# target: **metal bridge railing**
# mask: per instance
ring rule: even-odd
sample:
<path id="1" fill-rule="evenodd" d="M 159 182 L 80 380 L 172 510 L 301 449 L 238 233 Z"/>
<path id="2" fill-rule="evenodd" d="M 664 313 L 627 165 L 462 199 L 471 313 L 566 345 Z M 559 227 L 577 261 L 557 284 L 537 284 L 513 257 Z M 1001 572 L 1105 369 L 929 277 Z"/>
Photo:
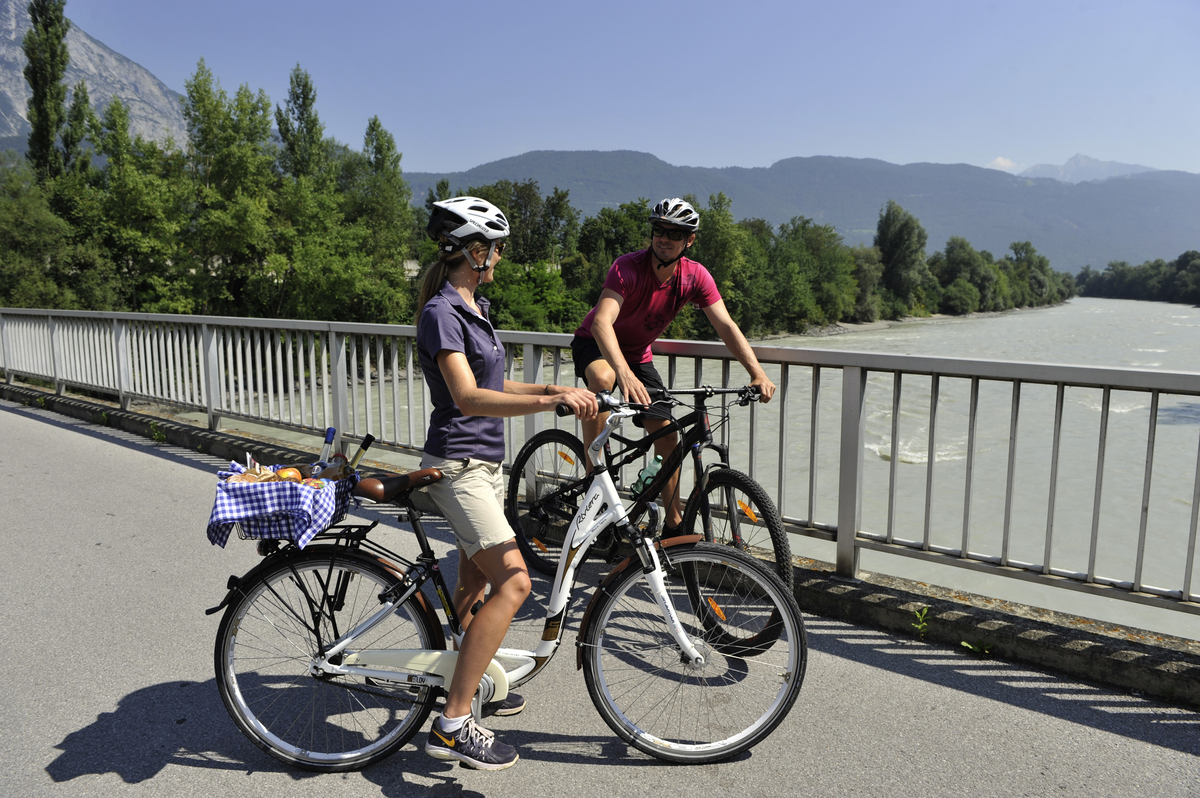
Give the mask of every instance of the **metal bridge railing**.
<path id="1" fill-rule="evenodd" d="M 780 389 L 771 404 L 734 409 L 721 433 L 734 467 L 750 473 L 773 494 L 791 534 L 834 543 L 838 573 L 856 575 L 862 550 L 913 558 L 1200 615 L 1195 578 L 1200 479 L 1200 374 L 755 346 L 755 351 Z M 414 327 L 191 316 L 0 309 L 3 367 L 8 381 L 19 375 L 115 395 L 126 408 L 134 398 L 205 412 L 212 429 L 228 418 L 316 433 L 334 425 L 343 451 L 369 433 L 386 449 L 419 455 L 430 405 L 415 359 Z M 738 385 L 747 377 L 721 344 L 660 340 L 653 351 L 670 386 Z M 573 383 L 567 335 L 507 332 L 507 377 L 533 383 Z M 506 420 L 509 461 L 523 442 L 544 426 L 574 423 L 544 414 Z M 691 488 L 684 469 L 682 491 Z"/>

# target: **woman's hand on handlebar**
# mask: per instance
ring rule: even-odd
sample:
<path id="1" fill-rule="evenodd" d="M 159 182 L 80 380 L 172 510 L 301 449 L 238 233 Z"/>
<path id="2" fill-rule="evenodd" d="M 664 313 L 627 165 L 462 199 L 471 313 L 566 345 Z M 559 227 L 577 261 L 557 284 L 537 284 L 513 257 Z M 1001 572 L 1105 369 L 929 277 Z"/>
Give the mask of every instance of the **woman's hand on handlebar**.
<path id="1" fill-rule="evenodd" d="M 586 389 L 578 388 L 571 388 L 554 393 L 553 397 L 556 401 L 555 413 L 560 416 L 573 415 L 586 420 L 594 419 L 599 411 L 598 403 L 594 394 Z"/>

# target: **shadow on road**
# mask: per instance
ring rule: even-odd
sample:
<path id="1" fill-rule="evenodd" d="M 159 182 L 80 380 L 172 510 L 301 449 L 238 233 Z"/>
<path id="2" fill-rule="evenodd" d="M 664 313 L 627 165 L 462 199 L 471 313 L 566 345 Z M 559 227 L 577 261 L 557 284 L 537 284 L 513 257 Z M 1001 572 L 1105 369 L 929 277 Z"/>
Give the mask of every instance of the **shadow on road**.
<path id="1" fill-rule="evenodd" d="M 965 647 L 961 651 L 827 618 L 805 615 L 810 649 L 964 692 L 1161 747 L 1200 756 L 1200 713 L 1131 694 L 1083 683 L 1066 676 L 1000 660 L 973 656 Z"/>
<path id="2" fill-rule="evenodd" d="M 126 783 L 135 784 L 153 779 L 169 765 L 237 771 L 252 774 L 258 772 L 286 773 L 298 781 L 320 775 L 280 763 L 254 746 L 238 731 L 226 713 L 213 679 L 205 682 L 167 682 L 135 691 L 122 698 L 114 712 L 101 713 L 92 724 L 70 733 L 54 747 L 62 751 L 45 769 L 54 782 L 67 782 L 85 775 L 115 774 Z M 514 729 L 507 733 L 526 759 L 570 764 L 621 765 L 659 764 L 654 759 L 633 750 L 612 735 L 568 737 Z M 432 759 L 422 752 L 426 732 L 424 727 L 409 744 L 391 757 L 363 771 L 364 778 L 380 785 L 384 795 L 410 794 L 405 775 L 445 782 L 431 789 L 431 795 L 479 795 L 463 789 L 454 773 L 458 765 Z"/>

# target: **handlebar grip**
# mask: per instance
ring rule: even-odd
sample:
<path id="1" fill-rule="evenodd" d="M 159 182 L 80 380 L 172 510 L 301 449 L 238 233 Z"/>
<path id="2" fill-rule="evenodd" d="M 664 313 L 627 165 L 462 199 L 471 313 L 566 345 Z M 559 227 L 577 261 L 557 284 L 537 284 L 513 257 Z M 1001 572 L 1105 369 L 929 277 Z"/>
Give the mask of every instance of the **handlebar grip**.
<path id="1" fill-rule="evenodd" d="M 563 404 L 558 404 L 554 410 L 555 414 L 560 417 L 564 417 L 574 415 L 574 411 L 567 405 Z"/>

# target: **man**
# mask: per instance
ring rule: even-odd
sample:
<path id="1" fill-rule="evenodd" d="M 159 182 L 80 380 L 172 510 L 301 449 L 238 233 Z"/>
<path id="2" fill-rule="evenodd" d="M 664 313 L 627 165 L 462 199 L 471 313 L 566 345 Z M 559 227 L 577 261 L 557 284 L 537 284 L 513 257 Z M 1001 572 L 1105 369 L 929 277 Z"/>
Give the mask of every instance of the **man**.
<path id="1" fill-rule="evenodd" d="M 576 331 L 572 344 L 575 372 L 593 392 L 619 387 L 626 401 L 648 405 L 666 387 L 652 362 L 651 345 L 686 304 L 691 303 L 702 309 L 728 349 L 750 374 L 751 384 L 760 388 L 763 402 L 769 401 L 775 390 L 736 323 L 731 319 L 710 273 L 704 266 L 683 256 L 694 243 L 700 216 L 689 202 L 674 198 L 661 200 L 650 213 L 651 247 L 619 257 L 610 268 L 599 300 Z M 672 476 L 661 495 L 666 513 L 664 536 L 673 533 L 683 518 L 678 492 L 678 470 Z M 603 427 L 604 415 L 582 422 L 585 443 L 590 445 Z M 647 432 L 654 432 L 668 423 L 669 410 L 642 416 Z M 655 450 L 665 461 L 678 444 L 676 433 L 656 440 Z"/>

